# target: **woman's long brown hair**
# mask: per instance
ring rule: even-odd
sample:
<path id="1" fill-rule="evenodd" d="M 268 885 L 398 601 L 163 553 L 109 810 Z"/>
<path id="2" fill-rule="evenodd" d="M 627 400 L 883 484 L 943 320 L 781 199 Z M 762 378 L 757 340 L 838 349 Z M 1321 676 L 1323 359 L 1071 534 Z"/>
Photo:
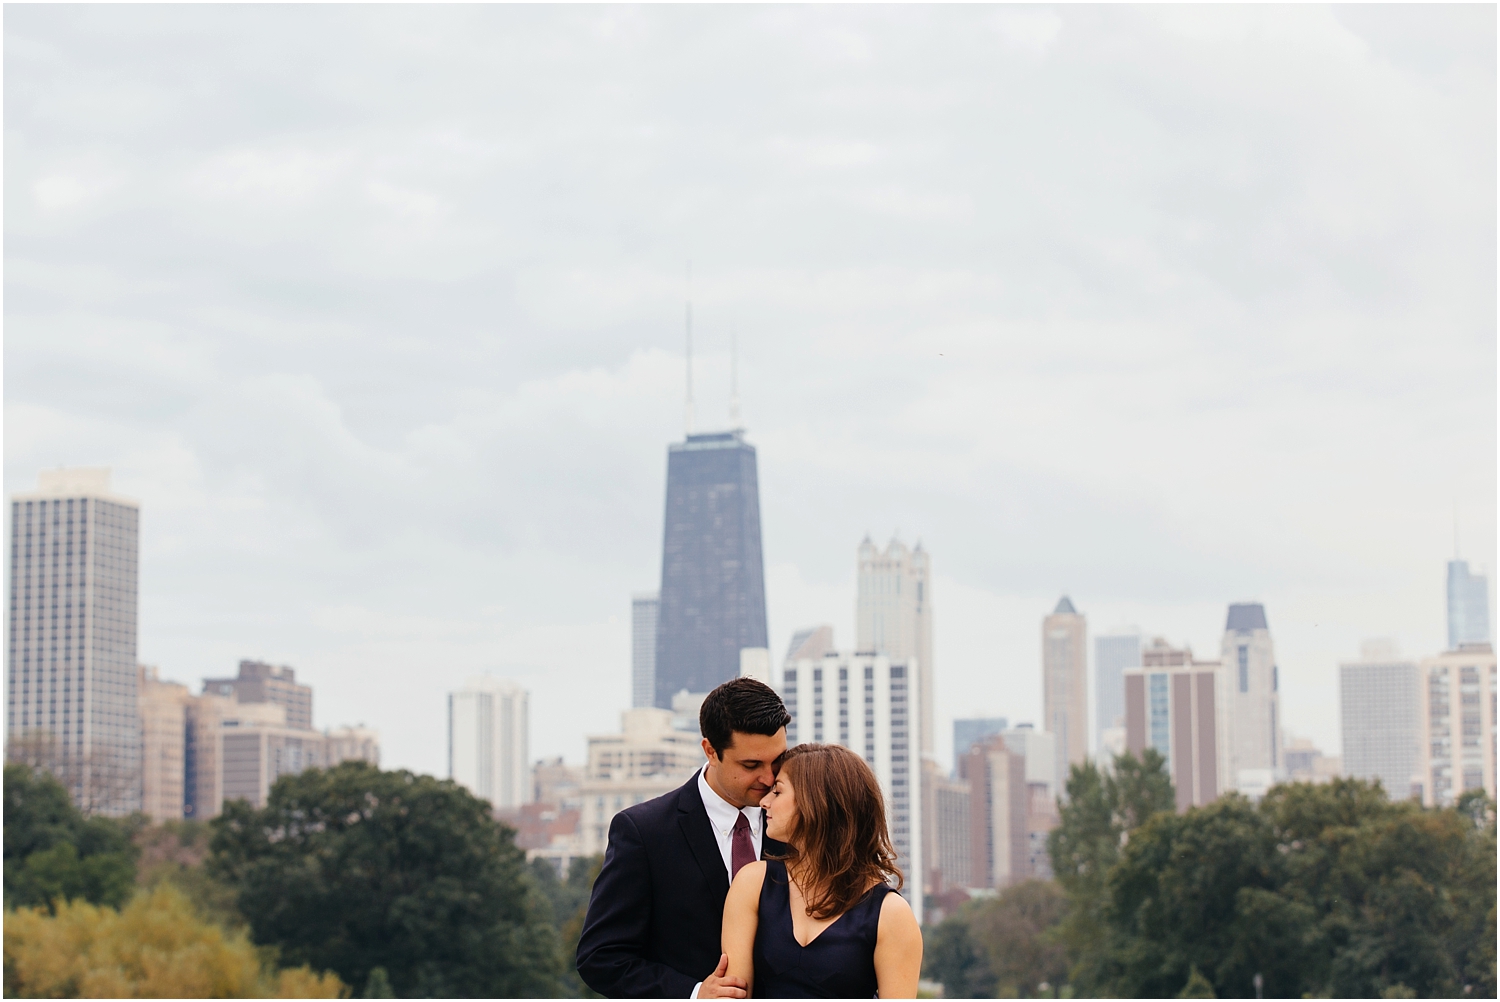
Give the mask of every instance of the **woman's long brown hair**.
<path id="1" fill-rule="evenodd" d="M 837 745 L 806 743 L 788 749 L 780 774 L 789 778 L 795 797 L 796 819 L 791 838 L 797 842 L 781 856 L 803 892 L 809 916 L 820 920 L 840 915 L 857 903 L 870 888 L 895 876 L 898 891 L 904 882 L 888 832 L 883 798 L 877 779 L 868 764 L 850 749 Z"/>

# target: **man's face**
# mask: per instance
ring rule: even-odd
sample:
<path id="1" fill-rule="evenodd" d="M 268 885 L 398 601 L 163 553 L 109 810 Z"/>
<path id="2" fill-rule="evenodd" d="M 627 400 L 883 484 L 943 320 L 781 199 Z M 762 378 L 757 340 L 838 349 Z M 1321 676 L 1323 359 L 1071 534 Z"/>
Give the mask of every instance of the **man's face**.
<path id="1" fill-rule="evenodd" d="M 701 742 L 708 761 L 707 778 L 712 788 L 729 802 L 741 807 L 757 806 L 774 783 L 787 747 L 785 727 L 770 736 L 732 732 L 730 745 L 720 757 L 706 738 Z"/>

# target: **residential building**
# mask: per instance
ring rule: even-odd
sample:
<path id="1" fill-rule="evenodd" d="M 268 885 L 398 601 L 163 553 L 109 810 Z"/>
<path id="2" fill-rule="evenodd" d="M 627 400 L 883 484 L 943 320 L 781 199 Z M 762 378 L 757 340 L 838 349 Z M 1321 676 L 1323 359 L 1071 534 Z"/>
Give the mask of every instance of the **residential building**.
<path id="1" fill-rule="evenodd" d="M 205 692 L 189 700 L 185 707 L 184 817 L 191 819 L 207 820 L 220 815 L 224 799 L 221 740 L 224 722 L 238 714 L 239 705 L 232 692 L 228 695 L 214 692 Z"/>
<path id="2" fill-rule="evenodd" d="M 1482 573 L 1471 573 L 1468 562 L 1456 559 L 1449 562 L 1447 568 L 1447 621 L 1449 650 L 1456 650 L 1466 643 L 1491 643 L 1488 584 L 1487 576 Z"/>
<path id="3" fill-rule="evenodd" d="M 658 592 L 645 592 L 632 595 L 632 644 L 631 653 L 632 675 L 632 707 L 655 706 L 656 644 L 660 601 Z"/>
<path id="4" fill-rule="evenodd" d="M 1101 755 L 1105 753 L 1112 739 L 1105 733 L 1124 728 L 1124 699 L 1123 674 L 1126 669 L 1140 667 L 1142 641 L 1138 629 L 1122 628 L 1112 633 L 1096 636 L 1095 644 L 1095 748 Z"/>
<path id="5" fill-rule="evenodd" d="M 920 718 L 920 694 L 915 663 L 897 663 L 886 655 L 861 652 L 829 652 L 819 659 L 800 659 L 783 668 L 782 696 L 792 720 L 787 729 L 789 746 L 808 741 L 841 744 L 860 754 L 873 769 L 884 794 L 891 838 L 908 885 L 903 892 L 921 920 L 924 883 L 922 801 L 914 725 Z"/>
<path id="6" fill-rule="evenodd" d="M 141 665 L 139 669 L 138 700 L 141 734 L 141 811 L 156 822 L 183 819 L 186 800 L 184 786 L 186 762 L 186 707 L 191 698 L 188 687 L 178 683 L 160 680 L 157 667 Z"/>
<path id="7" fill-rule="evenodd" d="M 1470 643 L 1421 661 L 1419 668 L 1419 717 L 1424 735 L 1418 750 L 1418 773 L 1412 790 L 1415 795 L 1419 783 L 1424 805 L 1450 806 L 1467 790 L 1481 789 L 1493 799 L 1496 793 L 1496 658 L 1490 643 Z"/>
<path id="8" fill-rule="evenodd" d="M 756 456 L 755 448 L 744 441 L 742 429 L 719 433 L 686 435 L 686 441 L 669 446 L 661 584 L 655 657 L 654 706 L 667 710 L 674 695 L 682 690 L 706 693 L 739 674 L 741 649 L 768 647 Z"/>
<path id="9" fill-rule="evenodd" d="M 325 760 L 329 767 L 347 761 L 362 761 L 378 768 L 380 763 L 379 731 L 359 725 L 326 729 L 323 734 L 326 745 Z"/>
<path id="10" fill-rule="evenodd" d="M 801 660 L 820 660 L 826 653 L 835 650 L 833 628 L 825 623 L 816 626 L 806 627 L 799 630 L 793 635 L 783 667 L 791 666 Z"/>
<path id="11" fill-rule="evenodd" d="M 585 772 L 584 767 L 567 765 L 561 755 L 537 761 L 532 768 L 533 788 L 532 802 L 577 807 L 580 788 Z"/>
<path id="12" fill-rule="evenodd" d="M 928 895 L 940 895 L 953 888 L 967 888 L 976 886 L 971 875 L 972 854 L 971 789 L 969 780 L 938 775 L 932 778 L 924 793 L 930 790 L 935 833 L 933 858 L 929 864 L 926 886 Z"/>
<path id="13" fill-rule="evenodd" d="M 1141 651 L 1142 667 L 1124 670 L 1126 750 L 1139 758 L 1149 746 L 1159 752 L 1169 765 L 1179 810 L 1210 803 L 1229 788 L 1228 700 L 1220 680 L 1220 663 L 1195 661 L 1190 648 L 1174 649 L 1159 637 Z"/>
<path id="14" fill-rule="evenodd" d="M 588 759 L 578 791 L 581 812 L 579 849 L 584 856 L 605 851 L 609 827 L 614 815 L 625 808 L 658 797 L 679 788 L 705 761 L 699 734 L 674 728 L 672 711 L 653 708 L 635 708 L 622 713 L 621 732 L 588 737 Z"/>
<path id="15" fill-rule="evenodd" d="M 519 806 L 495 811 L 496 819 L 516 829 L 516 846 L 526 850 L 546 849 L 561 841 L 566 841 L 577 835 L 581 811 L 576 807 L 563 807 L 556 803 L 530 802 Z"/>
<path id="16" fill-rule="evenodd" d="M 1258 603 L 1237 603 L 1229 606 L 1222 646 L 1222 662 L 1228 694 L 1229 768 L 1226 776 L 1233 788 L 1249 793 L 1267 788 L 1285 774 L 1279 755 L 1282 742 L 1279 714 L 1279 675 L 1264 607 Z"/>
<path id="17" fill-rule="evenodd" d="M 959 776 L 969 782 L 970 850 L 969 879 L 973 888 L 1002 889 L 1030 877 L 1028 815 L 1030 794 L 1025 774 L 1025 755 L 1009 747 L 1001 735 L 992 735 L 973 747 L 959 760 Z"/>
<path id="18" fill-rule="evenodd" d="M 107 816 L 123 816 L 141 809 L 141 741 L 138 701 L 137 624 L 140 504 L 111 491 L 109 469 L 66 468 L 40 472 L 38 490 L 14 495 L 11 503 L 10 608 L 7 677 L 7 758 L 26 760 L 57 775 L 78 807 Z"/>
<path id="19" fill-rule="evenodd" d="M 1002 733 L 1008 729 L 1008 720 L 1002 717 L 973 718 L 955 719 L 953 723 L 953 753 L 955 762 L 961 757 L 974 745 L 990 735 Z"/>
<path id="20" fill-rule="evenodd" d="M 1087 666 L 1087 618 L 1078 613 L 1068 597 L 1063 596 L 1051 614 L 1044 618 L 1042 632 L 1044 729 L 1057 736 L 1059 752 L 1054 788 L 1064 790 L 1068 767 L 1073 764 L 1082 764 L 1087 760 L 1089 749 Z"/>
<path id="21" fill-rule="evenodd" d="M 672 728 L 701 738 L 700 715 L 702 704 L 709 693 L 693 693 L 683 690 L 674 695 L 671 702 Z"/>
<path id="22" fill-rule="evenodd" d="M 1360 659 L 1340 664 L 1340 697 L 1343 767 L 1347 775 L 1364 780 L 1378 780 L 1391 800 L 1401 800 L 1411 796 L 1413 778 L 1419 774 L 1418 759 L 1423 736 L 1420 711 L 1419 668 L 1415 661 L 1402 658 L 1392 641 L 1370 641 L 1362 645 Z M 1294 775 L 1300 763 L 1294 765 L 1290 745 L 1286 753 L 1287 774 Z"/>
<path id="23" fill-rule="evenodd" d="M 529 693 L 515 682 L 487 675 L 470 677 L 463 688 L 449 694 L 448 749 L 449 776 L 497 809 L 517 807 L 530 799 L 532 791 L 529 748 Z"/>
<path id="24" fill-rule="evenodd" d="M 248 659 L 240 661 L 238 676 L 234 678 L 204 679 L 204 690 L 221 695 L 233 695 L 240 704 L 272 703 L 286 707 L 286 726 L 309 731 L 313 726 L 313 704 L 311 687 L 296 682 L 294 669 L 286 666 L 273 666 L 267 663 Z"/>
<path id="25" fill-rule="evenodd" d="M 774 688 L 775 683 L 771 666 L 770 652 L 768 648 L 743 648 L 740 652 L 740 666 L 739 677 L 745 677 L 752 678 Z"/>
<path id="26" fill-rule="evenodd" d="M 934 755 L 935 733 L 932 715 L 934 679 L 932 577 L 931 560 L 919 541 L 912 550 L 893 537 L 882 553 L 867 535 L 858 548 L 857 573 L 856 650 L 886 655 L 893 661 L 914 665 L 918 675 L 916 683 L 923 709 L 918 725 L 920 755 Z"/>
<path id="27" fill-rule="evenodd" d="M 235 705 L 234 712 L 220 719 L 218 743 L 221 801 L 245 800 L 254 808 L 264 807 L 272 784 L 283 775 L 296 775 L 309 768 L 322 768 L 328 765 L 326 739 L 318 731 L 287 725 L 285 704 L 267 701 Z"/>
<path id="28" fill-rule="evenodd" d="M 1327 782 L 1344 774 L 1341 757 L 1326 755 L 1309 739 L 1287 735 L 1287 742 L 1282 751 L 1286 779 L 1290 781 L 1319 783 Z"/>

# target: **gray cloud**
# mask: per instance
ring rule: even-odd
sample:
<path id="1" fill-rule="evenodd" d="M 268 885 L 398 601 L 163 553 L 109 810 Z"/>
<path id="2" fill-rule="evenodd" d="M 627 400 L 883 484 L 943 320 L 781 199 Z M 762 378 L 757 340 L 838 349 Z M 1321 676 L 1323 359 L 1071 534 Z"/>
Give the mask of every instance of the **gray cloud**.
<path id="1" fill-rule="evenodd" d="M 865 531 L 924 539 L 938 566 L 940 717 L 979 699 L 1016 718 L 1038 712 L 1037 620 L 1066 588 L 1100 629 L 1127 621 L 1211 649 L 1225 602 L 1254 595 L 1268 601 L 1294 727 L 1336 744 L 1334 664 L 1365 635 L 1396 635 L 1417 652 L 1441 643 L 1441 574 L 1458 497 L 1467 556 L 1493 566 L 1495 549 L 1495 29 L 1493 8 L 98 7 L 16 7 L 6 15 L 6 489 L 28 488 L 41 465 L 102 463 L 145 505 L 142 654 L 179 679 L 219 673 L 240 655 L 286 659 L 316 682 L 320 722 L 363 719 L 385 731 L 389 762 L 442 771 L 444 687 L 482 667 L 519 675 L 535 690 L 537 752 L 580 753 L 582 731 L 609 728 L 627 693 L 627 594 L 656 581 L 666 443 L 680 434 L 683 265 L 693 260 L 702 415 L 712 424 L 727 402 L 729 330 L 738 330 L 746 417 L 759 448 L 774 643 L 803 622 L 832 617 L 848 639 L 854 546 Z"/>

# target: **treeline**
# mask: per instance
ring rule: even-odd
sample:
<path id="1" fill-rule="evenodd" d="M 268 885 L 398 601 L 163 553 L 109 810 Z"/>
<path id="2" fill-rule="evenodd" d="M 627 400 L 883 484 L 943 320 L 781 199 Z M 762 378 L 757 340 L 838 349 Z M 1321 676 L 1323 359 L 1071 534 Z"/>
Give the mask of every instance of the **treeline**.
<path id="1" fill-rule="evenodd" d="M 571 962 L 598 859 L 577 860 L 564 881 L 542 860 L 528 866 L 511 829 L 493 819 L 488 805 L 450 781 L 347 763 L 279 779 L 262 810 L 234 801 L 214 821 L 151 825 L 140 816 L 119 821 L 81 816 L 56 780 L 18 764 L 5 767 L 4 870 L 5 880 L 4 987 L 12 997 L 339 997 L 576 997 L 585 993 Z"/>
<path id="2" fill-rule="evenodd" d="M 943 983 L 948 997 L 1496 997 L 1496 836 L 1494 804 L 1478 791 L 1467 794 L 1455 808 L 1436 810 L 1389 800 L 1378 785 L 1345 778 L 1324 784 L 1293 783 L 1274 787 L 1258 805 L 1235 793 L 1178 815 L 1164 761 L 1151 749 L 1140 759 L 1123 755 L 1107 773 L 1090 764 L 1072 767 L 1060 824 L 1048 841 L 1056 882 L 1033 881 L 967 904 L 929 933 L 925 976 Z"/>

